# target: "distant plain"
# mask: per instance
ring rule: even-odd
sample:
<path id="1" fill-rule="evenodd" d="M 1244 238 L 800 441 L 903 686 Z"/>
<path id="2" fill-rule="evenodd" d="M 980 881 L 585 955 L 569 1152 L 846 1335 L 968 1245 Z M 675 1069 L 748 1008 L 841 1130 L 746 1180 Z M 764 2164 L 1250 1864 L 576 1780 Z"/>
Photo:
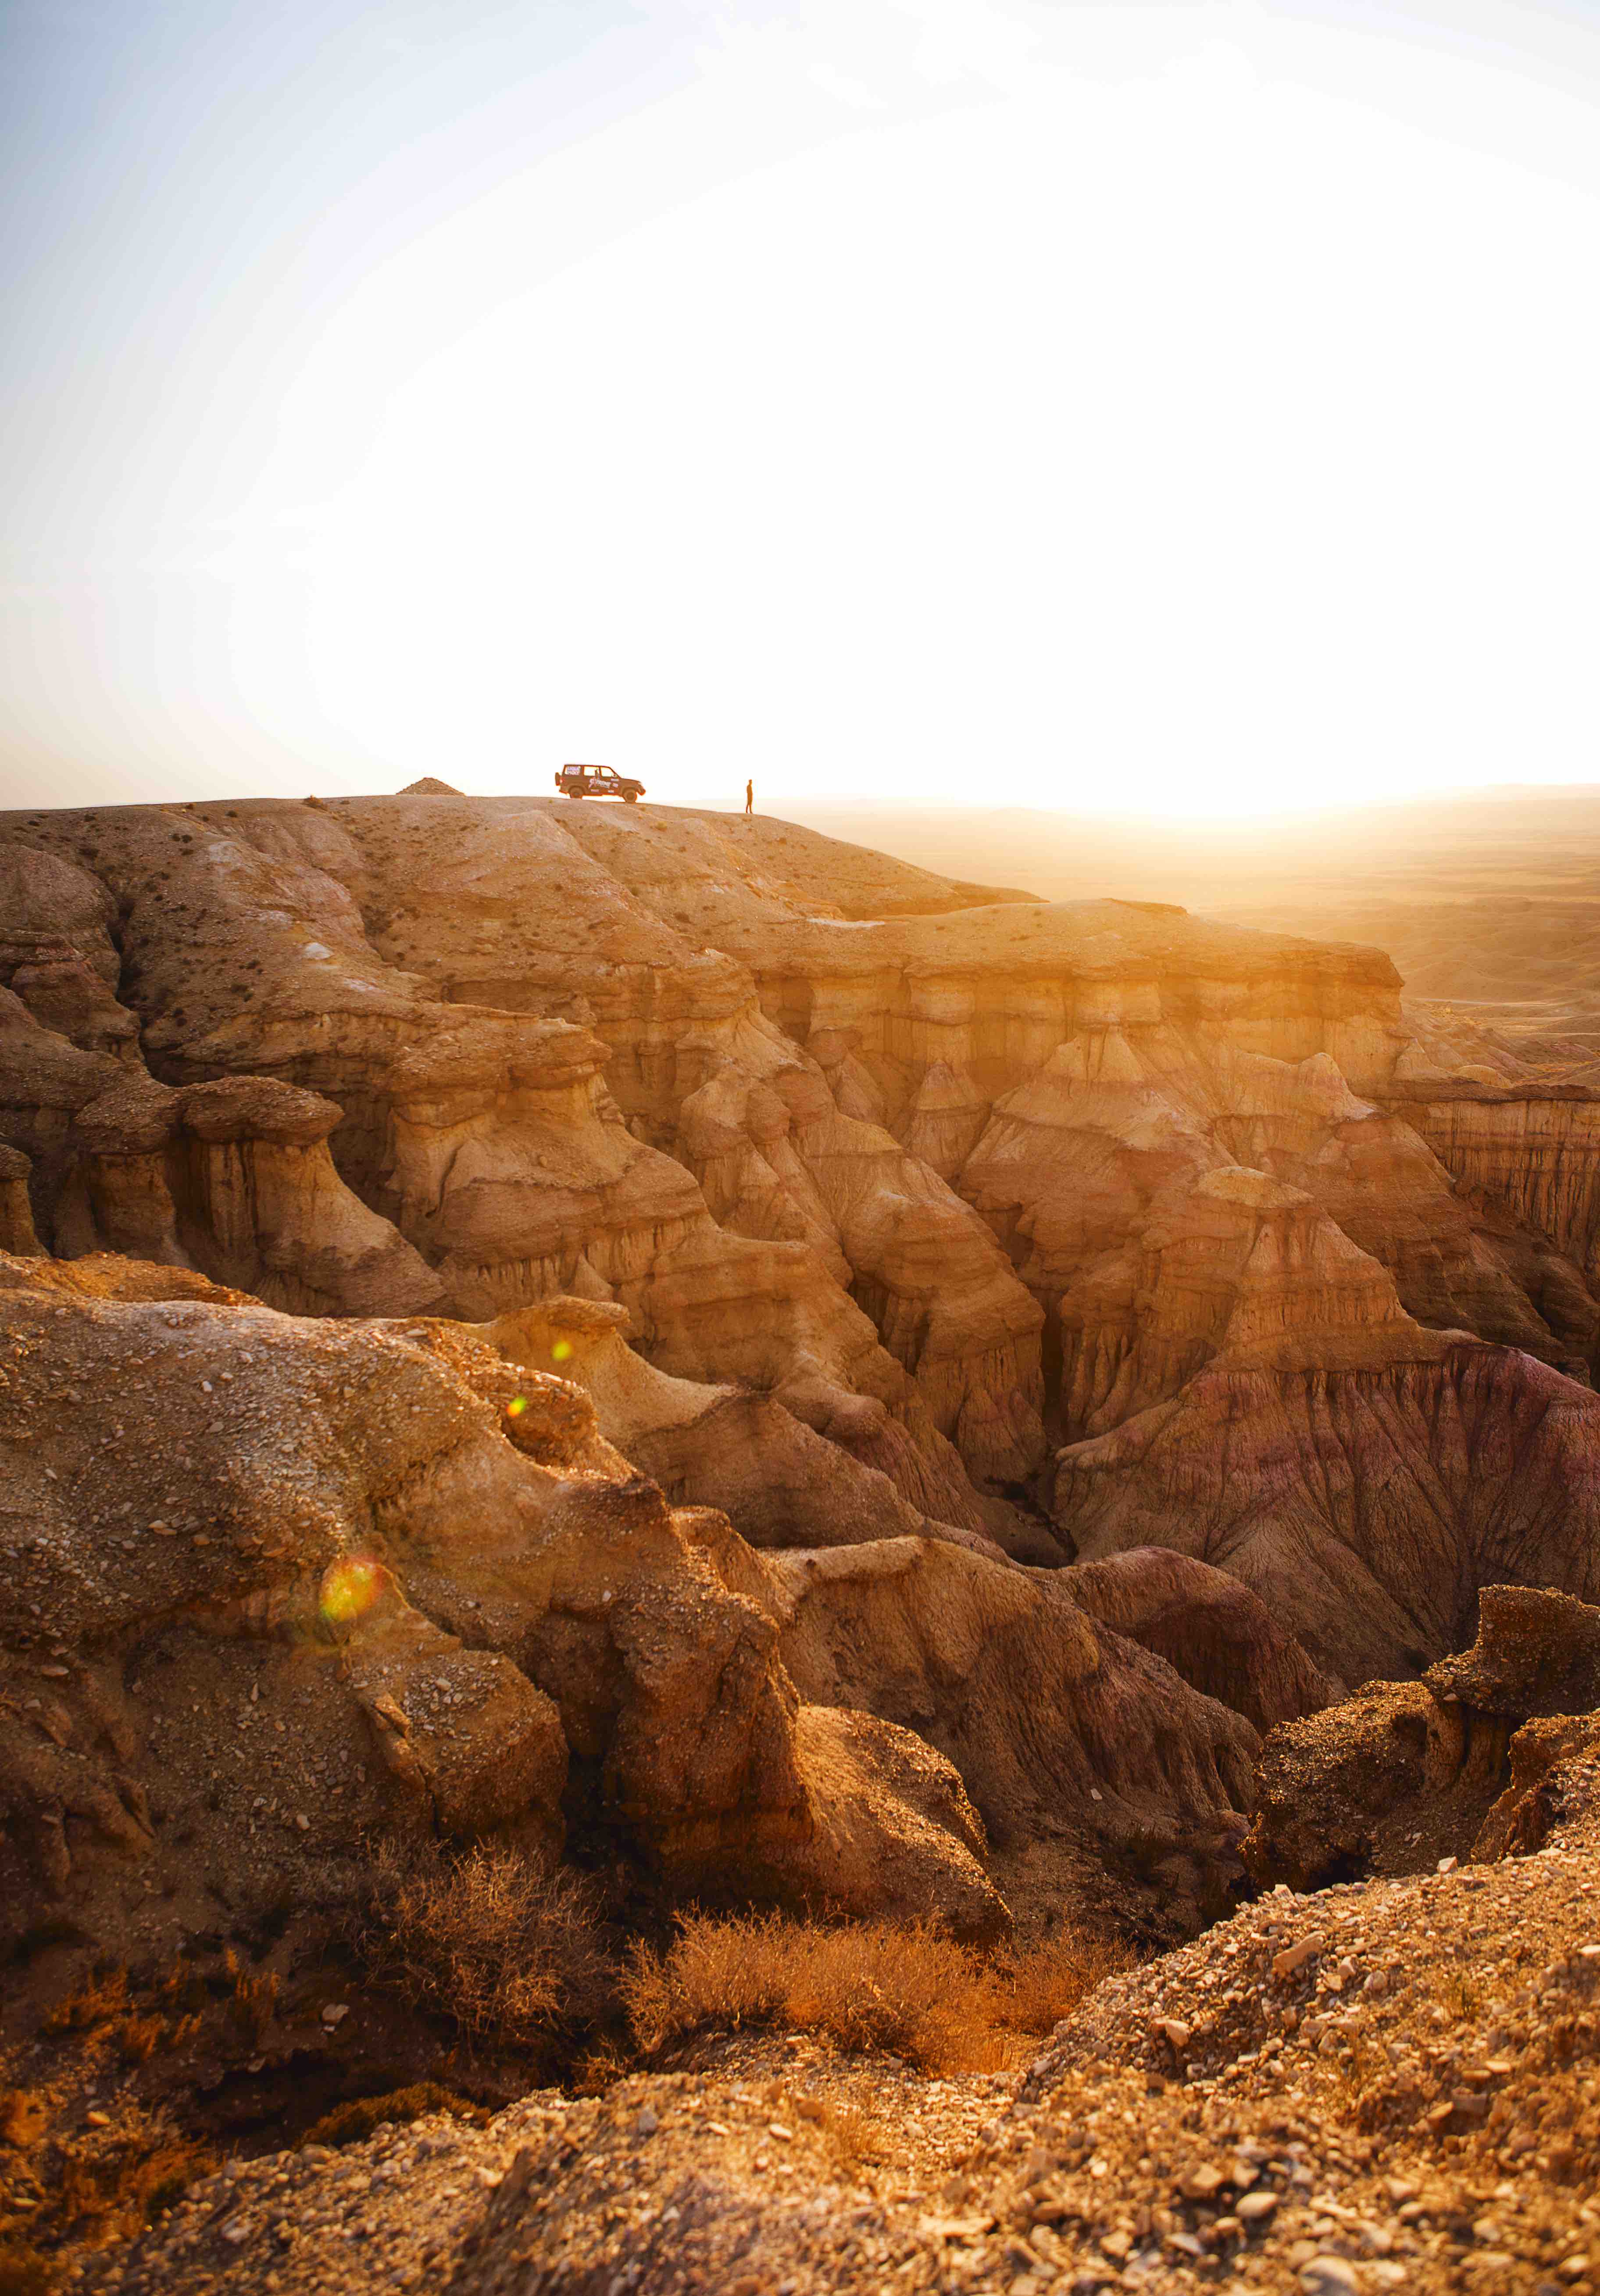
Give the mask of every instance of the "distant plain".
<path id="1" fill-rule="evenodd" d="M 1600 786 L 1493 789 L 1408 802 L 1264 819 L 1169 821 L 1017 808 L 878 807 L 869 801 L 797 803 L 783 809 L 804 824 L 956 877 L 1006 885 L 1055 901 L 1105 897 L 1166 901 L 1238 923 L 1382 947 L 1401 972 L 1408 1003 L 1515 1046 L 1522 1057 L 1553 1073 L 1593 1082 L 1600 1072 Z"/>

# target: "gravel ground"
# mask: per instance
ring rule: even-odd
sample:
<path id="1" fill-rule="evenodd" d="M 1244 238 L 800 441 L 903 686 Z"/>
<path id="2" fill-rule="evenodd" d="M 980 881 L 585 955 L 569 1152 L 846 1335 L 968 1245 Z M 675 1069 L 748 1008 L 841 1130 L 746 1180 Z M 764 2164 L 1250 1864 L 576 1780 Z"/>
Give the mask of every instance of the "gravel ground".
<path id="1" fill-rule="evenodd" d="M 78 2269 L 85 2291 L 347 2296 L 436 2285 L 459 2296 L 811 2296 L 811 2292 L 1044 2291 L 1301 2290 L 1302 2296 L 1372 2296 L 1393 2289 L 1598 2296 L 1600 2211 L 1591 2199 L 1600 2162 L 1600 1910 L 1596 1910 L 1593 1767 L 1575 1760 L 1555 1782 L 1564 1824 L 1537 1854 L 1488 1866 L 1263 1898 L 1194 1943 L 1100 1987 L 1021 2077 L 930 2080 L 890 2059 L 846 2058 L 807 2036 L 760 2035 L 704 2042 L 679 2070 L 629 2077 L 597 2099 L 538 2092 L 479 2130 L 438 2120 L 384 2131 L 339 2153 L 311 2147 L 231 2168 L 198 2187 L 134 2249 Z"/>

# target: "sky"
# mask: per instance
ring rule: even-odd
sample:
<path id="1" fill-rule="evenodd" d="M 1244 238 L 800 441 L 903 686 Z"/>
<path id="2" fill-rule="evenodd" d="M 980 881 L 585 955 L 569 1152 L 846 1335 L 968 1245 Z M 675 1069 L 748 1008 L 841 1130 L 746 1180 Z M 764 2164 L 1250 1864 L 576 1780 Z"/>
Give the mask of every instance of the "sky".
<path id="1" fill-rule="evenodd" d="M 427 774 L 473 792 L 545 791 L 563 758 L 610 761 L 669 803 L 835 797 L 1227 816 L 1486 783 L 1600 781 L 1600 0 L 0 0 L 0 803 L 28 805 L 390 790 Z"/>

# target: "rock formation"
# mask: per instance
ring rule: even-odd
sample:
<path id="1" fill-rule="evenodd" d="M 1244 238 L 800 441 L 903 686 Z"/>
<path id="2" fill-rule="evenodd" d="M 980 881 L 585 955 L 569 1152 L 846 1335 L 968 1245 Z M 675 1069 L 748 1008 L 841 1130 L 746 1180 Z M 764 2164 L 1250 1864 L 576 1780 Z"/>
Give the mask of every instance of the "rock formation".
<path id="1" fill-rule="evenodd" d="M 1153 1546 L 1117 1553 L 1098 1562 L 1079 1563 L 1063 1574 L 1073 1599 L 1098 1621 L 1161 1657 L 1193 1686 L 1233 1710 L 1261 1732 L 1329 1703 L 1334 1693 L 1292 1633 L 1240 1578 L 1168 1548 Z"/>
<path id="2" fill-rule="evenodd" d="M 1376 1682 L 1347 1702 L 1272 1731 L 1259 1761 L 1255 1819 L 1242 1854 L 1262 1885 L 1310 1889 L 1368 1874 L 1416 1870 L 1443 1852 L 1453 1859 L 1490 1860 L 1541 1848 L 1557 1819 L 1558 1798 L 1549 1783 L 1555 1766 L 1591 1752 L 1600 1704 L 1600 1609 L 1552 1590 L 1500 1586 L 1483 1589 L 1474 1643 L 1430 1667 L 1421 1683 Z"/>
<path id="3" fill-rule="evenodd" d="M 1516 1353 L 1422 1332 L 1387 1362 L 1258 1358 L 1210 1365 L 1177 1398 L 1060 1456 L 1054 1511 L 1086 1560 L 1155 1543 L 1173 1546 L 1242 1577 L 1337 1684 L 1415 1674 L 1472 1635 L 1481 1587 L 1508 1579 L 1600 1595 L 1592 1464 L 1600 1438 L 1600 1404 L 1589 1390 Z"/>
<path id="4" fill-rule="evenodd" d="M 1485 1573 L 1589 1589 L 1581 1535 L 1509 1533 L 1475 1559 L 1480 1470 L 1514 1428 L 1538 1427 L 1531 1488 L 1553 1494 L 1582 1462 L 1588 1408 L 1538 1365 L 1587 1384 L 1596 1357 L 1589 1095 L 1415 1034 L 1382 955 L 1224 928 L 1159 904 L 1001 898 L 768 820 L 465 797 L 433 783 L 399 798 L 16 814 L 0 820 L 0 1143 L 29 1160 L 29 1236 L 11 1170 L 8 1236 L 63 1258 L 110 1250 L 195 1269 L 294 1311 L 390 1316 L 436 1311 L 488 1324 L 572 1295 L 625 1309 L 633 1353 L 707 1398 L 660 1418 L 652 1458 L 683 1497 L 750 1510 L 752 1534 L 814 1545 L 950 1531 L 1041 1565 L 1157 1543 L 1222 1564 L 1274 1599 L 1338 1682 L 1421 1667 L 1460 1641 Z M 1457 1492 L 1462 1582 L 1415 1588 L 1440 1489 Z M 1296 1531 L 1255 1503 L 1283 1491 Z"/>
<path id="5" fill-rule="evenodd" d="M 983 1946 L 1082 1917 L 1150 1944 L 1214 1920 L 1237 1883 L 1341 1890 L 1556 1843 L 1584 1815 L 1600 1686 L 1596 1220 L 1592 1095 L 1407 1015 L 1388 959 L 1109 899 L 1052 906 L 933 876 L 766 820 L 463 797 L 431 781 L 395 800 L 135 808 L 0 819 L 0 1556 L 13 1599 L 0 1628 L 0 1948 L 152 1970 L 173 1946 L 252 1939 L 295 1984 L 349 1943 L 334 1917 L 386 1843 L 415 1866 L 486 1844 L 660 1935 L 687 1904 L 926 1923 Z M 1208 2082 L 1345 2029 L 1308 1976 L 1281 2023 L 1264 1990 L 1284 1921 L 1276 1893 L 1244 1918 L 1201 2016 L 1178 2015 L 1169 1974 L 1125 1979 L 1035 2067 L 1035 2102 L 1083 2050 L 1150 2102 L 1193 2062 Z M 1187 2186 L 1098 2253 L 1119 2269 L 1166 2209 L 1185 2257 L 1246 2251 Z M 1090 2200 L 1046 2198 L 1006 2276 L 1036 2291 L 1070 2261 L 1042 2234 Z M 1387 2066 L 1358 2111 L 1473 2116 Z M 509 2202 L 462 2254 L 543 2271 Z M 1064 2179 L 1090 2156 L 1054 2130 Z"/>
<path id="6" fill-rule="evenodd" d="M 688 2060 L 638 2066 L 597 2097 L 536 2090 L 480 2128 L 438 2112 L 405 2123 L 402 2099 L 364 2143 L 275 2150 L 216 2172 L 86 2277 L 90 2291 L 158 2296 L 172 2286 L 270 2296 L 364 2296 L 434 2277 L 464 2296 L 516 2288 L 625 2287 L 668 2296 L 692 2276 L 708 2289 L 790 2288 L 809 2296 L 849 2296 L 881 2285 L 1183 2290 L 1214 2279 L 1322 2296 L 1404 2288 L 1583 2289 L 1595 2274 L 1593 2185 L 1600 2153 L 1592 2074 L 1596 1990 L 1591 1882 L 1600 1816 L 1591 1739 L 1587 1755 L 1555 1759 L 1542 1788 L 1560 1821 L 1536 1854 L 1404 1879 L 1331 1880 L 1315 1898 L 1276 1886 L 1199 1939 L 1095 1986 L 1018 2073 L 928 2078 L 886 2054 L 847 2055 L 816 2030 L 701 2036 Z M 867 2161 L 841 2140 L 867 2105 L 880 2116 Z"/>
<path id="7" fill-rule="evenodd" d="M 343 1855 L 360 1829 L 512 1834 L 552 1855 L 570 1824 L 608 1826 L 675 1886 L 714 1870 L 721 1887 L 942 1908 L 959 1930 L 984 1931 L 1005 1918 L 978 1859 L 983 1840 L 953 1772 L 891 1729 L 806 1717 L 777 1657 L 775 1622 L 719 1580 L 656 1489 L 600 1441 L 583 1397 L 561 1381 L 514 1370 L 463 1331 L 307 1323 L 134 1267 L 131 1300 L 118 1299 L 127 1262 L 106 1262 L 96 1292 L 38 1262 L 5 1261 L 7 1481 L 0 1546 L 14 1596 L 4 1632 L 4 1903 L 16 1935 L 52 1899 L 93 1922 L 127 1859 L 167 1877 L 193 1923 L 218 1886 L 238 1910 L 316 1855 Z"/>
<path id="8" fill-rule="evenodd" d="M 1233 1857 L 1256 1738 L 1247 1724 L 1094 1621 L 1054 1580 L 943 1536 L 880 1538 L 843 1548 L 759 1554 L 710 1508 L 677 1509 L 602 1437 L 583 1390 L 505 1351 L 529 1340 L 520 1318 L 490 1335 L 443 1321 L 332 1322 L 286 1316 L 187 1273 L 111 1257 L 69 1263 L 0 1260 L 8 1337 L 2 1428 L 8 1452 L 0 1549 L 14 1598 L 3 1631 L 0 1896 L 17 1935 L 51 1903 L 90 1926 L 108 1918 L 130 1859 L 192 1924 L 217 1888 L 242 1919 L 312 1858 L 344 1857 L 361 1833 L 513 1838 L 548 1859 L 570 1834 L 595 1856 L 616 1848 L 669 1895 L 834 1904 L 992 1935 L 1007 1922 L 974 1802 L 1001 1835 L 1023 1841 L 1069 1816 L 1113 1849 L 1136 1822 L 1187 1840 L 1197 1874 Z M 870 1511 L 896 1521 L 893 1487 L 844 1460 Z"/>

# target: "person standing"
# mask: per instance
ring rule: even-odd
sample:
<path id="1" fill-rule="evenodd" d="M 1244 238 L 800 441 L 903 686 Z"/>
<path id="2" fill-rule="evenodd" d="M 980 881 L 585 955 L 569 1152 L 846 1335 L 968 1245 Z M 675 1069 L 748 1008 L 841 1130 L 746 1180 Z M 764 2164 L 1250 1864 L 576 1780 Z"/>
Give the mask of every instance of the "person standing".
<path id="1" fill-rule="evenodd" d="M 744 811 L 746 818 L 753 815 L 753 780 L 747 778 Z"/>

